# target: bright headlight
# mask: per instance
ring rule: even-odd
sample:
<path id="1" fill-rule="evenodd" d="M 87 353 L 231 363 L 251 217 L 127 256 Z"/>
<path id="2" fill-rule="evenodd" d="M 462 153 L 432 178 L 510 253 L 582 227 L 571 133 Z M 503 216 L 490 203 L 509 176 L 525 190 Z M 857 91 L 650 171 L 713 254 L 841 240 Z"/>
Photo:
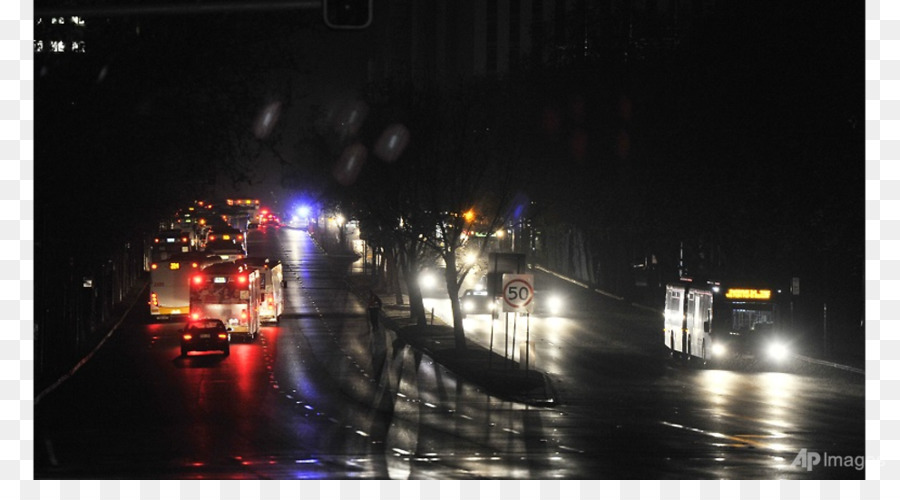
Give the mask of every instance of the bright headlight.
<path id="1" fill-rule="evenodd" d="M 727 348 L 722 344 L 718 343 L 714 343 L 712 346 L 712 352 L 713 356 L 718 357 L 724 356 L 727 352 Z"/>
<path id="2" fill-rule="evenodd" d="M 563 304 L 562 300 L 558 297 L 553 296 L 548 299 L 548 306 L 550 311 L 552 315 L 558 315 L 562 310 Z"/>
<path id="3" fill-rule="evenodd" d="M 781 361 L 788 357 L 789 353 L 788 347 L 781 343 L 774 342 L 768 346 L 768 354 L 770 358 L 777 361 Z"/>
<path id="4" fill-rule="evenodd" d="M 435 277 L 430 273 L 424 273 L 420 275 L 418 280 L 420 288 L 425 289 L 431 289 L 435 287 L 437 282 Z"/>
<path id="5" fill-rule="evenodd" d="M 471 312 L 474 308 L 473 303 L 470 301 L 465 301 L 463 304 L 463 310 L 467 312 Z"/>

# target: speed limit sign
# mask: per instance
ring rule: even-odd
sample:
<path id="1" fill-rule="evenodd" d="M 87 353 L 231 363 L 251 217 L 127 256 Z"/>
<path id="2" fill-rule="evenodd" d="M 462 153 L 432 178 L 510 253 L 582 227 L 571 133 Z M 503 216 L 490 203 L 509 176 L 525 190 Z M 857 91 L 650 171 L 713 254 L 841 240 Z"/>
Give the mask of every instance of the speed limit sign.
<path id="1" fill-rule="evenodd" d="M 502 281 L 502 292 L 503 312 L 532 312 L 534 305 L 534 295 L 533 274 L 503 274 Z"/>

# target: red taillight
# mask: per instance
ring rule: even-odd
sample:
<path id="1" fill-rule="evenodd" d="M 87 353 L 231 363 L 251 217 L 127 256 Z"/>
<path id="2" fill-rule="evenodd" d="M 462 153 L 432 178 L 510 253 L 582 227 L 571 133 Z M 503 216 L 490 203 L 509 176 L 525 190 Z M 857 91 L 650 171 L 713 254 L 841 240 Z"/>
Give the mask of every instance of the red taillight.
<path id="1" fill-rule="evenodd" d="M 219 333 L 218 336 L 218 338 L 222 339 L 226 339 L 227 338 L 227 334 L 223 333 Z"/>
<path id="2" fill-rule="evenodd" d="M 243 238 L 243 236 L 242 235 L 238 235 L 237 238 L 237 240 L 241 241 Z"/>
<path id="3" fill-rule="evenodd" d="M 158 297 L 156 292 L 152 292 L 150 296 L 150 305 L 155 307 L 158 306 Z"/>
<path id="4" fill-rule="evenodd" d="M 199 319 L 199 313 L 192 313 L 191 315 L 192 319 L 196 320 Z"/>
<path id="5" fill-rule="evenodd" d="M 246 276 L 241 274 L 237 276 L 237 282 L 240 284 L 244 284 L 247 282 L 247 278 Z"/>
<path id="6" fill-rule="evenodd" d="M 158 268 L 158 264 L 156 263 L 152 263 L 150 266 L 152 270 L 154 270 Z"/>
<path id="7" fill-rule="evenodd" d="M 242 310 L 241 313 L 241 320 L 246 320 L 247 318 L 247 312 L 246 310 Z"/>
<path id="8" fill-rule="evenodd" d="M 155 238 L 154 241 L 154 243 L 159 243 L 159 238 Z"/>
<path id="9" fill-rule="evenodd" d="M 210 235 L 209 238 L 210 241 L 212 241 L 216 239 L 215 235 Z"/>
<path id="10" fill-rule="evenodd" d="M 192 268 L 196 268 L 198 267 L 198 263 L 194 262 L 192 264 Z"/>
<path id="11" fill-rule="evenodd" d="M 203 280 L 203 278 L 201 275 L 197 275 L 192 278 L 193 283 L 197 285 L 202 284 Z"/>
<path id="12" fill-rule="evenodd" d="M 188 240 L 188 238 L 187 237 L 183 237 L 182 240 L 182 242 L 187 242 Z"/>

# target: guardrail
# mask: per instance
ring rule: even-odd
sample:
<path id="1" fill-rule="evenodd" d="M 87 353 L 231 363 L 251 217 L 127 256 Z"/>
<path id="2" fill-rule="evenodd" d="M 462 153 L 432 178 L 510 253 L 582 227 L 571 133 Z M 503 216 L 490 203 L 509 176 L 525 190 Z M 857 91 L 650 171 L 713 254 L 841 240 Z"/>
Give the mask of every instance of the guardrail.
<path id="1" fill-rule="evenodd" d="M 38 247 L 36 258 L 43 264 L 36 271 L 35 310 L 35 373 L 38 391 L 67 372 L 97 346 L 105 336 L 109 326 L 118 321 L 121 307 L 128 293 L 143 283 L 143 246 L 138 239 L 123 243 L 106 257 L 88 256 L 74 252 L 68 253 L 66 248 L 50 247 Z"/>

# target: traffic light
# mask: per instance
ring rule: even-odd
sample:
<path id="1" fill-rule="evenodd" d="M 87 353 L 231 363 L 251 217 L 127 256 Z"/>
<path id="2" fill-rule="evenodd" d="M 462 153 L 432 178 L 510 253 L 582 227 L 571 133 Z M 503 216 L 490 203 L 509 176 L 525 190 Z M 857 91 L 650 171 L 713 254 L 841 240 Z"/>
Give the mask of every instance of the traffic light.
<path id="1" fill-rule="evenodd" d="M 339 29 L 360 29 L 368 27 L 372 20 L 372 12 L 373 0 L 323 0 L 323 15 L 325 24 L 330 28 Z"/>

